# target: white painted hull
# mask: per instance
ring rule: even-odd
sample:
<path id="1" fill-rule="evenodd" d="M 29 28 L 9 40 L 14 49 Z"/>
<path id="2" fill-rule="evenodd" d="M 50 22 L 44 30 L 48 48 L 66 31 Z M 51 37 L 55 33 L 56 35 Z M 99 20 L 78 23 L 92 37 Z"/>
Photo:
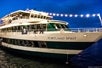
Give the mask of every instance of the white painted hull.
<path id="1" fill-rule="evenodd" d="M 35 34 L 32 32 L 26 33 L 28 34 L 23 34 L 20 32 L 15 32 L 1 33 L 0 34 L 1 37 L 9 38 L 16 39 L 30 40 L 39 41 L 50 41 L 65 42 L 95 42 L 99 40 L 100 38 L 101 40 L 102 34 L 101 32 L 75 32 L 77 33 L 71 32 L 67 32 L 63 33 L 57 32 L 55 30 L 55 33 L 51 32 L 44 32 L 44 34 Z"/>

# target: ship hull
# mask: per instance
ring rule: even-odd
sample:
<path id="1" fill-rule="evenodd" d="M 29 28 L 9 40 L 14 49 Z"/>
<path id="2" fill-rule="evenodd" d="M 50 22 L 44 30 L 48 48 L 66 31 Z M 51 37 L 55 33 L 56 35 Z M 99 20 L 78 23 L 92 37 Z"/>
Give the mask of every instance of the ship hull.
<path id="1" fill-rule="evenodd" d="M 50 58 L 61 59 L 66 60 L 67 58 L 67 54 L 68 56 L 70 55 L 74 55 L 78 54 L 83 50 L 87 48 L 93 43 L 99 40 L 101 35 L 101 33 L 96 33 L 98 32 L 92 33 L 91 32 L 85 33 L 54 33 L 56 34 L 51 33 L 37 34 L 22 34 L 18 32 L 19 33 L 13 33 L 5 34 L 7 33 L 2 34 L 2 37 L 4 44 L 2 44 L 3 47 L 10 48 L 12 50 L 14 50 L 18 52 L 18 53 L 21 52 L 25 54 L 29 54 L 35 56 L 33 55 L 43 57 L 47 58 L 46 57 Z M 30 42 L 34 42 L 34 46 L 32 48 L 32 45 L 30 45 L 28 46 L 26 41 Z M 20 40 L 19 41 L 19 42 L 16 41 Z M 8 40 L 5 40 L 6 39 Z"/>
<path id="2" fill-rule="evenodd" d="M 86 48 L 91 44 L 93 43 L 86 42 L 88 43 L 83 42 L 85 43 L 80 42 L 82 43 L 76 43 L 72 42 L 74 43 L 70 42 L 67 43 L 63 42 L 47 42 L 47 44 L 49 44 L 47 48 L 43 48 L 33 47 L 25 47 L 23 44 L 22 46 L 10 44 L 2 42 L 1 48 L 7 51 L 10 51 L 11 54 L 13 51 L 14 54 L 27 55 L 29 58 L 29 56 L 33 58 L 33 57 L 37 57 L 46 59 L 50 59 L 59 60 L 64 62 L 69 61 L 70 63 L 70 59 L 75 55 L 79 53 L 84 49 Z M 83 46 L 84 43 L 85 46 Z M 53 46 L 50 46 L 51 45 Z"/>
<path id="3" fill-rule="evenodd" d="M 69 49 L 72 50 L 70 49 L 74 50 L 72 49 L 77 50 L 83 50 L 87 48 L 95 42 L 47 42 L 48 48 L 63 49 Z"/>
<path id="4" fill-rule="evenodd" d="M 43 61 L 41 60 L 48 61 L 46 60 L 51 61 L 57 61 L 55 60 L 62 62 L 70 61 L 71 57 L 75 55 L 76 54 L 69 54 L 68 56 L 65 54 L 61 54 L 47 53 L 37 52 L 31 51 L 27 51 L 23 50 L 13 49 L 8 47 L 0 46 L 1 48 L 2 49 L 8 53 L 16 56 L 27 58 L 33 59 L 37 59 Z"/>

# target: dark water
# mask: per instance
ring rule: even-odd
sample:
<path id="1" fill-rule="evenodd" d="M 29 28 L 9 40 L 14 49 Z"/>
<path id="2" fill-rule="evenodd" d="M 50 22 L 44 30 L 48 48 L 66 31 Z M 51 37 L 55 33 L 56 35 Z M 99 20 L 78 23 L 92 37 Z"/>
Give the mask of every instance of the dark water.
<path id="1" fill-rule="evenodd" d="M 37 58 L 32 58 L 34 59 L 30 58 L 24 57 L 18 55 L 18 56 L 8 52 L 3 51 L 5 50 L 0 49 L 0 68 L 70 68 L 68 64 L 67 66 L 65 63 L 54 62 L 50 62 L 50 59 L 46 61 L 41 61 L 43 60 L 39 58 L 39 60 L 33 60 Z"/>

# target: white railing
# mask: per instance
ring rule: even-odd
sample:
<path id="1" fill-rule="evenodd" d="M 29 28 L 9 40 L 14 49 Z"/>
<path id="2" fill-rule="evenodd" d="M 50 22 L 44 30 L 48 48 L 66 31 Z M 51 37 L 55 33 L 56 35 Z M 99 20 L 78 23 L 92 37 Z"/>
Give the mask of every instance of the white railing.
<path id="1" fill-rule="evenodd" d="M 10 30 L 6 31 L 8 30 L 4 31 L 0 31 L 0 34 L 4 33 L 8 33 L 7 34 L 12 32 L 15 33 L 23 33 L 21 34 L 25 33 L 23 34 L 29 34 L 33 33 L 36 34 L 41 33 L 42 34 L 46 31 L 59 31 L 63 30 L 64 31 L 77 32 L 102 32 L 102 28 L 70 28 L 66 29 L 49 29 L 45 30 L 47 29 L 43 30 L 42 29 L 40 30 L 41 29 L 36 30 L 32 29 L 28 30 L 21 30 L 9 31 Z"/>
<path id="2" fill-rule="evenodd" d="M 102 32 L 102 28 L 71 28 L 69 29 L 73 32 Z"/>

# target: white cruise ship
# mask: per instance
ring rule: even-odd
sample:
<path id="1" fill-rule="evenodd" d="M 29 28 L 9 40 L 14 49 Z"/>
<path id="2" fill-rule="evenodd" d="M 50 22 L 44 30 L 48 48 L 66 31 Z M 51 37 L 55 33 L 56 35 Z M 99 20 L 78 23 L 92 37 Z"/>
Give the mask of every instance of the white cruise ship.
<path id="1" fill-rule="evenodd" d="M 1 46 L 9 50 L 17 51 L 18 52 L 24 54 L 43 57 L 47 57 L 63 59 L 68 59 L 69 54 L 70 55 L 74 55 L 79 53 L 84 49 L 88 47 L 93 43 L 94 43 L 102 38 L 102 28 L 86 28 L 88 29 L 82 28 L 78 28 L 72 29 L 68 27 L 68 22 L 59 20 L 55 20 L 51 19 L 54 17 L 48 15 L 47 13 L 33 10 L 20 10 L 13 12 L 5 16 L 1 19 L 4 25 L 0 26 L 0 37 L 2 40 Z"/>

